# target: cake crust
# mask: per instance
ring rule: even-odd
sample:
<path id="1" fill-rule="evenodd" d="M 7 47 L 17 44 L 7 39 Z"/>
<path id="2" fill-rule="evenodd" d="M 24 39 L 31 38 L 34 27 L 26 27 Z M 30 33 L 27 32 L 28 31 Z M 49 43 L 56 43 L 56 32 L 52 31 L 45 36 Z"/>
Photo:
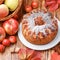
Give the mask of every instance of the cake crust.
<path id="1" fill-rule="evenodd" d="M 32 13 L 27 13 L 27 14 L 23 16 L 22 25 L 22 33 L 24 37 L 25 37 L 27 41 L 33 44 L 42 45 L 43 44 L 47 44 L 53 40 L 56 36 L 58 31 L 58 24 L 56 19 L 55 21 L 55 19 L 51 17 L 50 13 L 48 13 L 41 11 L 37 10 L 39 11 L 36 10 L 34 11 L 30 12 Z M 42 14 L 42 15 L 41 16 L 41 14 Z"/>

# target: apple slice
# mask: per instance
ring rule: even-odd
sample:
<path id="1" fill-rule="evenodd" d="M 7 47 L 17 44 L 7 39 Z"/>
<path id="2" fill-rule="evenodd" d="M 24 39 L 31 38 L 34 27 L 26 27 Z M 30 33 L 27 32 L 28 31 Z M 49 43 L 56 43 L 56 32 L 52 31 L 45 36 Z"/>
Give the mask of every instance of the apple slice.
<path id="1" fill-rule="evenodd" d="M 35 51 L 31 49 L 28 48 L 26 51 L 27 51 L 27 59 L 32 57 L 33 56 Z"/>
<path id="2" fill-rule="evenodd" d="M 59 53 L 55 52 L 51 55 L 51 60 L 56 60 L 58 56 L 58 54 Z"/>
<path id="3" fill-rule="evenodd" d="M 56 52 L 54 52 L 51 56 L 51 60 L 60 60 L 60 55 Z"/>
<path id="4" fill-rule="evenodd" d="M 29 57 L 28 60 L 41 60 L 41 53 L 37 51 L 34 51 L 34 55 L 33 53 L 32 57 Z"/>
<path id="5" fill-rule="evenodd" d="M 49 1 L 51 2 L 46 2 L 47 7 L 48 6 L 52 4 L 55 4 L 57 2 L 55 1 Z"/>
<path id="6" fill-rule="evenodd" d="M 46 0 L 46 2 L 52 1 L 50 0 Z"/>
<path id="7" fill-rule="evenodd" d="M 22 60 L 26 59 L 26 49 L 20 48 L 22 49 L 20 49 L 18 54 L 20 59 Z"/>
<path id="8" fill-rule="evenodd" d="M 54 11 L 58 8 L 58 4 L 52 4 L 49 8 L 50 11 Z"/>
<path id="9" fill-rule="evenodd" d="M 60 55 L 58 55 L 57 60 L 60 60 Z"/>
<path id="10" fill-rule="evenodd" d="M 41 56 L 40 52 L 36 51 L 36 52 L 35 56 L 30 60 L 41 60 Z"/>
<path id="11" fill-rule="evenodd" d="M 32 60 L 41 60 L 41 58 L 37 56 L 31 59 Z"/>

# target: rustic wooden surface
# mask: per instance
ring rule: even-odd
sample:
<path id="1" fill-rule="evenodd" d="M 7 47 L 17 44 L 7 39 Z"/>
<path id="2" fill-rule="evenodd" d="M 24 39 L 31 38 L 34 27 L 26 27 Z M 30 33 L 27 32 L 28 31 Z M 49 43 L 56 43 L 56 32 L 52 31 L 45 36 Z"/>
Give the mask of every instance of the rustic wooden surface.
<path id="1" fill-rule="evenodd" d="M 26 48 L 20 41 L 18 37 L 17 38 L 17 43 L 13 45 L 12 45 L 9 47 L 7 47 L 4 53 L 0 53 L 0 60 L 20 60 L 18 56 L 18 50 L 21 48 Z M 41 60 L 50 60 L 51 57 L 50 57 L 53 51 L 54 53 L 54 50 L 52 49 L 50 49 L 45 51 L 40 51 L 42 54 Z"/>
<path id="2" fill-rule="evenodd" d="M 9 47 L 7 47 L 4 53 L 0 53 L 0 60 L 20 60 L 18 56 L 18 50 L 21 48 L 25 48 L 25 47 L 20 41 L 17 36 L 17 43 L 13 45 L 12 45 Z M 54 51 L 52 50 L 49 50 L 45 51 L 41 51 L 42 55 L 43 54 L 41 59 L 44 60 L 50 60 L 50 54 Z"/>
<path id="3" fill-rule="evenodd" d="M 18 56 L 18 51 L 21 48 L 26 48 L 20 41 L 17 35 L 17 43 L 13 45 L 12 45 L 9 47 L 7 47 L 4 53 L 0 53 L 0 60 L 20 60 Z M 42 53 L 42 57 L 41 60 L 50 60 L 52 52 L 54 52 L 54 50 L 53 49 L 50 49 L 45 51 L 40 51 Z M 24 7 L 22 7 L 22 9 L 20 10 L 21 13 L 18 14 L 19 15 L 19 23 L 22 20 L 20 18 L 22 16 L 22 9 L 24 10 Z M 25 4 L 29 4 L 27 3 L 27 0 L 22 1 L 25 2 L 23 3 L 25 7 Z M 28 2 L 30 2 L 31 3 L 31 0 L 28 0 Z M 26 3 L 24 4 L 24 3 Z M 23 6 L 23 5 L 22 5 Z"/>

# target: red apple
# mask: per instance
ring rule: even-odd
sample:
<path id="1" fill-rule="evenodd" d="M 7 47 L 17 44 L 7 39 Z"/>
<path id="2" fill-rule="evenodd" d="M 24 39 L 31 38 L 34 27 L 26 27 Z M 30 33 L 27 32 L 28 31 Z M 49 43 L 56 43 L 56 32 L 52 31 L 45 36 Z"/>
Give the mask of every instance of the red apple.
<path id="1" fill-rule="evenodd" d="M 7 6 L 3 4 L 1 4 L 0 7 L 0 18 L 4 18 L 5 17 L 9 14 L 9 10 Z"/>
<path id="2" fill-rule="evenodd" d="M 33 1 L 32 4 L 31 4 L 33 8 L 38 8 L 38 5 L 39 3 L 35 1 Z"/>
<path id="3" fill-rule="evenodd" d="M 17 41 L 17 40 L 16 36 L 11 36 L 10 35 L 9 40 L 11 43 L 16 43 Z"/>
<path id="4" fill-rule="evenodd" d="M 3 52 L 5 50 L 5 46 L 1 44 L 0 45 L 0 52 Z"/>
<path id="5" fill-rule="evenodd" d="M 4 22 L 3 25 L 4 28 L 7 34 L 12 35 L 13 35 L 18 31 L 18 27 L 19 25 L 17 20 L 13 18 L 10 18 L 10 19 Z"/>
<path id="6" fill-rule="evenodd" d="M 4 39 L 6 35 L 5 31 L 1 26 L 0 28 L 0 41 L 1 43 L 3 39 Z"/>
<path id="7" fill-rule="evenodd" d="M 6 46 L 10 46 L 10 42 L 9 39 L 4 39 L 2 42 L 3 45 Z"/>
<path id="8" fill-rule="evenodd" d="M 29 5 L 25 7 L 26 12 L 31 12 L 32 11 L 32 7 Z"/>

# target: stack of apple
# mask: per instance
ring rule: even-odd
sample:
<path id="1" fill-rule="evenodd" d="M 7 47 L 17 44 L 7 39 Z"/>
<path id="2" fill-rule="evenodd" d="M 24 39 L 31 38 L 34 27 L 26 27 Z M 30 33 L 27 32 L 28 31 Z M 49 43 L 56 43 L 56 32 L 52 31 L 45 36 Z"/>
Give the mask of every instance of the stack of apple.
<path id="1" fill-rule="evenodd" d="M 17 19 L 11 18 L 10 19 L 3 22 L 2 26 L 0 26 L 0 52 L 3 52 L 4 51 L 6 47 L 11 46 L 9 45 L 13 44 L 17 42 L 17 40 L 16 36 L 15 36 L 18 30 L 19 23 L 18 23 Z M 7 38 L 7 36 L 8 36 L 8 37 Z"/>
<path id="2" fill-rule="evenodd" d="M 0 18 L 3 18 L 7 16 L 12 12 L 14 12 L 18 5 L 18 0 L 0 0 Z"/>

